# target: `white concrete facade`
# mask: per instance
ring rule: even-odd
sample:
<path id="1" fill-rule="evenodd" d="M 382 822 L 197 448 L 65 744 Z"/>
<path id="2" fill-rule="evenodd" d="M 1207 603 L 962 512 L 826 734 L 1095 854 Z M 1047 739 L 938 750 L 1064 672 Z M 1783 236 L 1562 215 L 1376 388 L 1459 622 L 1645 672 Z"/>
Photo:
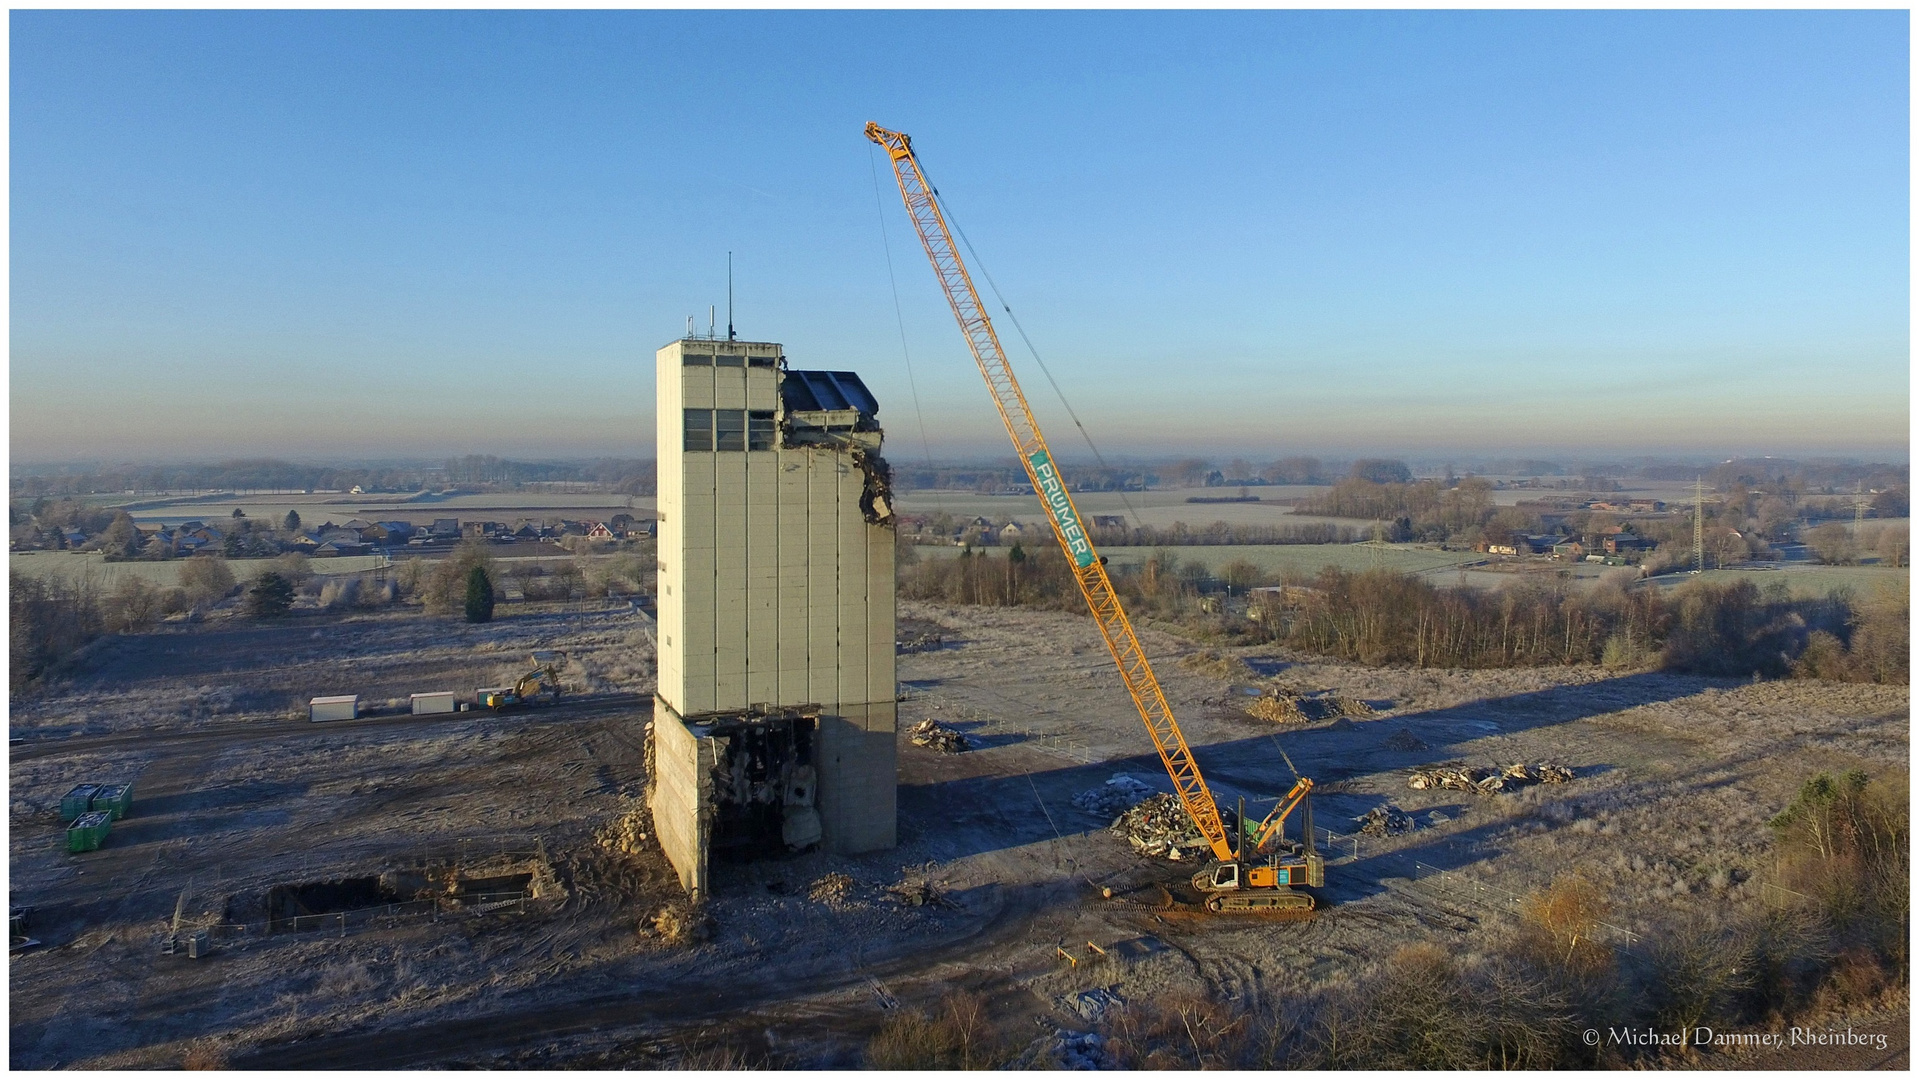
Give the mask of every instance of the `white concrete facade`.
<path id="1" fill-rule="evenodd" d="M 889 847 L 894 843 L 895 666 L 894 529 L 861 505 L 870 485 L 864 459 L 877 457 L 881 435 L 869 416 L 860 424 L 858 412 L 789 414 L 781 390 L 787 375 L 782 347 L 776 343 L 688 339 L 669 344 L 657 353 L 659 725 L 728 717 L 759 707 L 817 706 L 820 722 L 819 796 L 826 849 L 849 852 Z M 660 826 L 661 835 L 699 836 L 677 824 Z M 656 754 L 683 741 L 656 737 Z"/>

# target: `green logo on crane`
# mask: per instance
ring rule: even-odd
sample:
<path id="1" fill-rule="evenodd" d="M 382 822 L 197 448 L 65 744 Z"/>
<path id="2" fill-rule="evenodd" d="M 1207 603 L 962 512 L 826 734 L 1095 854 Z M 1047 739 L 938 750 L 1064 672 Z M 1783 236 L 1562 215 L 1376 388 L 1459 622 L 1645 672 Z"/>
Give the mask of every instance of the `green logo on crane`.
<path id="1" fill-rule="evenodd" d="M 1047 452 L 1042 450 L 1030 455 L 1029 462 L 1038 481 L 1038 492 L 1077 566 L 1084 568 L 1093 564 L 1096 556 L 1058 473 Z"/>

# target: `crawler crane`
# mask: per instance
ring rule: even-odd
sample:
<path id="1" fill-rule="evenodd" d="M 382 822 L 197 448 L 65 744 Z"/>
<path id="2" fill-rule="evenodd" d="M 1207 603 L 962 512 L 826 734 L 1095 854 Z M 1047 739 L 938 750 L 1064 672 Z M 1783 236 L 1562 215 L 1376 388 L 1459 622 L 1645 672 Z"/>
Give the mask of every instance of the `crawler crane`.
<path id="1" fill-rule="evenodd" d="M 1324 862 L 1314 846 L 1309 799 L 1313 781 L 1302 777 L 1264 820 L 1252 826 L 1242 811 L 1229 831 L 1107 575 L 1105 559 L 1096 552 L 953 240 L 936 193 L 925 176 L 907 135 L 868 123 L 864 133 L 887 152 L 907 210 L 984 379 L 1114 661 L 1184 805 L 1216 859 L 1191 879 L 1212 911 L 1311 911 L 1314 897 L 1293 887 L 1324 885 Z M 1287 816 L 1303 805 L 1306 821 L 1303 843 L 1287 841 L 1283 832 Z"/>

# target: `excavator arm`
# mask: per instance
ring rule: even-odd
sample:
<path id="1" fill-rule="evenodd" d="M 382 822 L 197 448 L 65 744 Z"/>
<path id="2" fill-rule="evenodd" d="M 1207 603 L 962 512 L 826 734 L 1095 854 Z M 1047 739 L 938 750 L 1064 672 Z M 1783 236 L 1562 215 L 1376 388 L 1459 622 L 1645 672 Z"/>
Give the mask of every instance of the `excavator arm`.
<path id="1" fill-rule="evenodd" d="M 1104 560 L 1096 551 L 1003 350 L 991 320 L 958 253 L 935 192 L 925 176 L 906 135 L 869 123 L 864 130 L 868 138 L 886 150 L 907 210 L 1060 545 L 1072 567 L 1095 622 L 1184 805 L 1216 857 L 1224 862 L 1238 857 L 1220 813 L 1107 574 Z"/>
<path id="2" fill-rule="evenodd" d="M 1277 803 L 1271 813 L 1247 834 L 1243 847 L 1253 853 L 1262 853 L 1275 838 L 1283 838 L 1285 822 L 1290 814 L 1308 799 L 1313 783 L 1310 779 L 1300 777 L 1290 792 Z M 1312 848 L 1310 809 L 1306 832 L 1306 845 Z"/>

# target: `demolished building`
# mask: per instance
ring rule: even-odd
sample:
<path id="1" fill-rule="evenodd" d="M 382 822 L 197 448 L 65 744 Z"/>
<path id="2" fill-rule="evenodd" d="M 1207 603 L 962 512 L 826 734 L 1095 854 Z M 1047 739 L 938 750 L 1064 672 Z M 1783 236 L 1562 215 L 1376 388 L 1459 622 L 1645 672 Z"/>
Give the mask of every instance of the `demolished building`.
<path id="1" fill-rule="evenodd" d="M 712 859 L 764 857 L 813 847 L 848 854 L 892 847 L 896 843 L 895 550 L 892 503 L 874 397 L 851 371 L 791 371 L 778 343 L 688 338 L 657 352 L 658 452 L 658 684 L 650 767 L 652 813 L 658 837 L 686 890 L 697 897 L 707 890 Z"/>

